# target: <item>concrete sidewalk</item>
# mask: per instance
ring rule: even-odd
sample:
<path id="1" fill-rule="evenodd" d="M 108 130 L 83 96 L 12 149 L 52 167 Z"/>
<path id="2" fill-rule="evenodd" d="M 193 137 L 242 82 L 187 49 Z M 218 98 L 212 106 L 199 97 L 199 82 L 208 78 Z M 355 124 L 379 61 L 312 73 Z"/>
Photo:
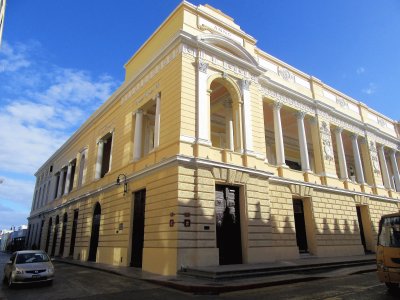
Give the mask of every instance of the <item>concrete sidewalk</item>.
<path id="1" fill-rule="evenodd" d="M 359 256 L 319 258 L 313 257 L 302 258 L 294 260 L 278 261 L 273 263 L 257 264 L 248 264 L 217 266 L 183 270 L 179 271 L 177 276 L 163 276 L 145 272 L 137 268 L 115 266 L 91 262 L 85 262 L 64 258 L 57 258 L 56 261 L 104 271 L 127 277 L 146 281 L 187 292 L 199 294 L 216 294 L 233 291 L 302 282 L 326 278 L 350 275 L 376 271 L 375 254 Z"/>

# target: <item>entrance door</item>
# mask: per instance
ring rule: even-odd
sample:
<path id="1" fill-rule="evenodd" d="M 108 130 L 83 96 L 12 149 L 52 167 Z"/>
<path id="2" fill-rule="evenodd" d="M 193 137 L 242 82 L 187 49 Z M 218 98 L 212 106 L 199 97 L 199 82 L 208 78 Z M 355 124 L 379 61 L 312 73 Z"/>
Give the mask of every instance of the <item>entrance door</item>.
<path id="1" fill-rule="evenodd" d="M 236 264 L 242 264 L 242 258 L 241 232 L 240 223 L 240 212 L 239 191 L 239 187 L 216 185 L 215 199 L 216 223 L 217 245 L 219 249 L 219 265 Z"/>
<path id="2" fill-rule="evenodd" d="M 303 201 L 298 199 L 293 199 L 293 206 L 295 223 L 296 237 L 297 244 L 300 253 L 308 253 L 308 248 L 306 231 L 305 220 L 304 214 Z"/>
<path id="3" fill-rule="evenodd" d="M 89 261 L 96 261 L 97 251 L 99 236 L 100 223 L 101 213 L 101 207 L 99 203 L 97 201 L 94 211 L 93 216 L 92 227 L 90 245 L 88 260 Z"/>
<path id="4" fill-rule="evenodd" d="M 134 192 L 134 207 L 133 216 L 132 239 L 132 244 L 131 261 L 130 266 L 141 268 L 142 266 L 143 249 L 144 241 L 144 231 L 145 213 L 145 209 L 146 189 Z"/>
<path id="5" fill-rule="evenodd" d="M 360 206 L 356 206 L 358 220 L 360 232 L 361 241 L 364 248 L 364 252 L 367 252 L 367 250 L 365 238 L 364 229 L 362 219 L 361 210 Z"/>

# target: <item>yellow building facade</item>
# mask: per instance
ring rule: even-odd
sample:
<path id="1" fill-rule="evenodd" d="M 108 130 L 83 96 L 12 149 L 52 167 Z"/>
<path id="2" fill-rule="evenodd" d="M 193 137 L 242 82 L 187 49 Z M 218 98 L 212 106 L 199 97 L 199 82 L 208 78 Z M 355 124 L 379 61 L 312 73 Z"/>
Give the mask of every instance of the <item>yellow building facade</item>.
<path id="1" fill-rule="evenodd" d="M 240 28 L 233 19 L 215 8 L 182 2 L 125 65 L 126 75 L 125 82 L 35 174 L 37 179 L 29 222 L 28 246 L 44 249 L 52 255 L 115 265 L 139 267 L 146 271 L 166 275 L 176 274 L 180 268 L 268 262 L 312 256 L 320 257 L 358 255 L 374 251 L 380 215 L 399 211 L 400 195 L 399 160 L 399 127 L 398 123 L 257 48 L 255 39 Z"/>

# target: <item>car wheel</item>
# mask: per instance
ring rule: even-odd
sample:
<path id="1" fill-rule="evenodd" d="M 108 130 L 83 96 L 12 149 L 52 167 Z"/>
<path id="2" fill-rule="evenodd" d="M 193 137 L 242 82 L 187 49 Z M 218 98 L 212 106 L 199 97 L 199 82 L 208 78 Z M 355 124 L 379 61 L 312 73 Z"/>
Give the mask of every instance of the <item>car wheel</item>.
<path id="1" fill-rule="evenodd" d="M 10 276 L 8 278 L 8 287 L 11 288 L 14 286 L 13 282 L 12 281 L 12 277 L 10 273 Z"/>

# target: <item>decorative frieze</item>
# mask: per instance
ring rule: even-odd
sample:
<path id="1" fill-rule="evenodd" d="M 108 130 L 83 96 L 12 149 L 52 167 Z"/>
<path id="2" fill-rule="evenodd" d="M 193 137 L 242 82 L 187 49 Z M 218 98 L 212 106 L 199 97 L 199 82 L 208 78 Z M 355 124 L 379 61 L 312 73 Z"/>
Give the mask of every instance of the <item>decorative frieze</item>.
<path id="1" fill-rule="evenodd" d="M 283 104 L 291 107 L 295 109 L 300 111 L 304 111 L 311 115 L 315 116 L 315 110 L 310 106 L 302 103 L 289 97 L 285 96 L 266 87 L 260 86 L 260 90 L 263 96 L 265 96 Z"/>
<path id="2" fill-rule="evenodd" d="M 248 79 L 253 82 L 258 83 L 258 76 L 251 73 L 247 70 L 231 62 L 224 60 L 217 56 L 207 51 L 195 49 L 183 43 L 182 48 L 182 52 L 191 56 L 196 57 L 200 57 L 204 61 L 217 67 L 224 70 L 224 72 L 229 71 L 235 74 L 239 75 L 239 77 Z"/>

